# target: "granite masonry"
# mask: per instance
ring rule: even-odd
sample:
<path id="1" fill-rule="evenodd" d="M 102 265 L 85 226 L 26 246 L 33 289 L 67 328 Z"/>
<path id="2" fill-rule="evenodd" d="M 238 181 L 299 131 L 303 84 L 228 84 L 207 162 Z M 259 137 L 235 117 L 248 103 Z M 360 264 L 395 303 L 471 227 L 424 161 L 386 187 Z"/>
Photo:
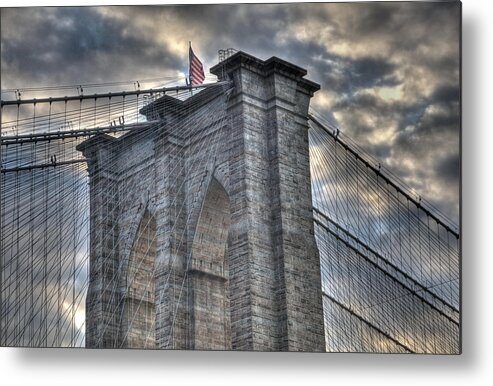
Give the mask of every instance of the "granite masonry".
<path id="1" fill-rule="evenodd" d="M 118 138 L 98 134 L 77 147 L 88 159 L 90 193 L 90 280 L 86 304 L 86 347 L 100 347 L 282 351 L 325 351 L 325 345 L 319 257 L 314 237 L 309 160 L 307 115 L 310 99 L 320 86 L 304 78 L 306 70 L 275 57 L 264 61 L 240 51 L 209 70 L 227 85 L 205 89 L 182 101 L 166 94 L 140 110 L 152 122 L 147 129 L 129 133 Z"/>

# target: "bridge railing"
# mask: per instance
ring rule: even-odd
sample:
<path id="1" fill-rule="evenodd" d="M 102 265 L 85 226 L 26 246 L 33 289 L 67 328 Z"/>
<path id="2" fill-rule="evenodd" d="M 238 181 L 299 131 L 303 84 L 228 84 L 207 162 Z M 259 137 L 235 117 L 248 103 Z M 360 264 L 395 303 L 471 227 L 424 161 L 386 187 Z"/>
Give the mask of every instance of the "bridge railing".
<path id="1" fill-rule="evenodd" d="M 220 49 L 218 52 L 218 56 L 219 62 L 221 62 L 227 59 L 236 53 L 239 52 L 237 49 L 231 48 L 227 48 L 225 49 Z"/>

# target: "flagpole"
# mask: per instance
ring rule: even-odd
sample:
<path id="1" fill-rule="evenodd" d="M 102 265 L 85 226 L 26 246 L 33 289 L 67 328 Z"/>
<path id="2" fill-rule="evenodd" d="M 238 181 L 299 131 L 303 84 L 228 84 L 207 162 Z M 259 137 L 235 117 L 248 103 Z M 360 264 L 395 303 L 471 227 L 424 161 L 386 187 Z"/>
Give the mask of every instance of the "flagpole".
<path id="1" fill-rule="evenodd" d="M 189 73 L 189 77 L 188 77 L 190 85 L 191 85 L 191 54 L 190 56 L 191 52 L 191 41 L 189 41 Z"/>
<path id="2" fill-rule="evenodd" d="M 188 81 L 189 79 L 189 84 L 192 88 L 192 82 L 191 67 L 191 59 L 192 61 L 191 54 L 191 49 L 192 51 L 191 45 L 191 41 L 189 41 L 189 76 Z M 190 89 L 191 97 L 193 94 L 193 92 L 191 87 Z"/>

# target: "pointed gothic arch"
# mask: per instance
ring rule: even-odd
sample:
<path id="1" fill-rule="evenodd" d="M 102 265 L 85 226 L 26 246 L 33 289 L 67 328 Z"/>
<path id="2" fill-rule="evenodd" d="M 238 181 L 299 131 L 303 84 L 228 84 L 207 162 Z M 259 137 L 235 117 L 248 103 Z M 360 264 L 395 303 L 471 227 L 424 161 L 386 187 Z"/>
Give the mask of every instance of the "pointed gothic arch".
<path id="1" fill-rule="evenodd" d="M 157 247 L 156 232 L 156 221 L 150 211 L 146 208 L 139 224 L 129 256 L 125 279 L 121 329 L 122 346 L 130 348 L 155 348 L 156 344 L 155 323 L 155 283 L 154 276 Z"/>
<path id="2" fill-rule="evenodd" d="M 213 177 L 209 184 L 197 224 L 192 247 L 192 254 L 190 274 L 191 298 L 192 305 L 191 328 L 192 342 L 201 342 L 200 346 L 195 343 L 195 349 L 231 349 L 230 305 L 229 286 L 228 239 L 231 222 L 230 198 L 223 186 Z M 199 335 L 202 339 L 194 339 Z"/>

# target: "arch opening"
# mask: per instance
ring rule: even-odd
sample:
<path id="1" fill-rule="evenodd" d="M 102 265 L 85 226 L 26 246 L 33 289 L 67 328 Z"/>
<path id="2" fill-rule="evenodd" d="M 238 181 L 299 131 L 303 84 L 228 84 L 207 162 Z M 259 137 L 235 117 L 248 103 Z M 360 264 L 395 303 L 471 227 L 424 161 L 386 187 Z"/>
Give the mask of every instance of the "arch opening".
<path id="1" fill-rule="evenodd" d="M 121 326 L 122 330 L 122 346 L 130 348 L 156 348 L 155 319 L 155 288 L 154 271 L 157 247 L 156 236 L 156 220 L 146 208 L 140 223 L 134 241 L 131 253 L 129 257 L 124 292 L 124 308 L 122 314 L 123 318 Z"/>
<path id="2" fill-rule="evenodd" d="M 190 271 L 191 324 L 191 342 L 194 349 L 206 349 L 227 350 L 231 348 L 230 309 L 228 253 L 228 239 L 231 222 L 230 201 L 227 192 L 214 177 L 210 183 L 205 197 L 192 245 L 192 255 Z"/>

